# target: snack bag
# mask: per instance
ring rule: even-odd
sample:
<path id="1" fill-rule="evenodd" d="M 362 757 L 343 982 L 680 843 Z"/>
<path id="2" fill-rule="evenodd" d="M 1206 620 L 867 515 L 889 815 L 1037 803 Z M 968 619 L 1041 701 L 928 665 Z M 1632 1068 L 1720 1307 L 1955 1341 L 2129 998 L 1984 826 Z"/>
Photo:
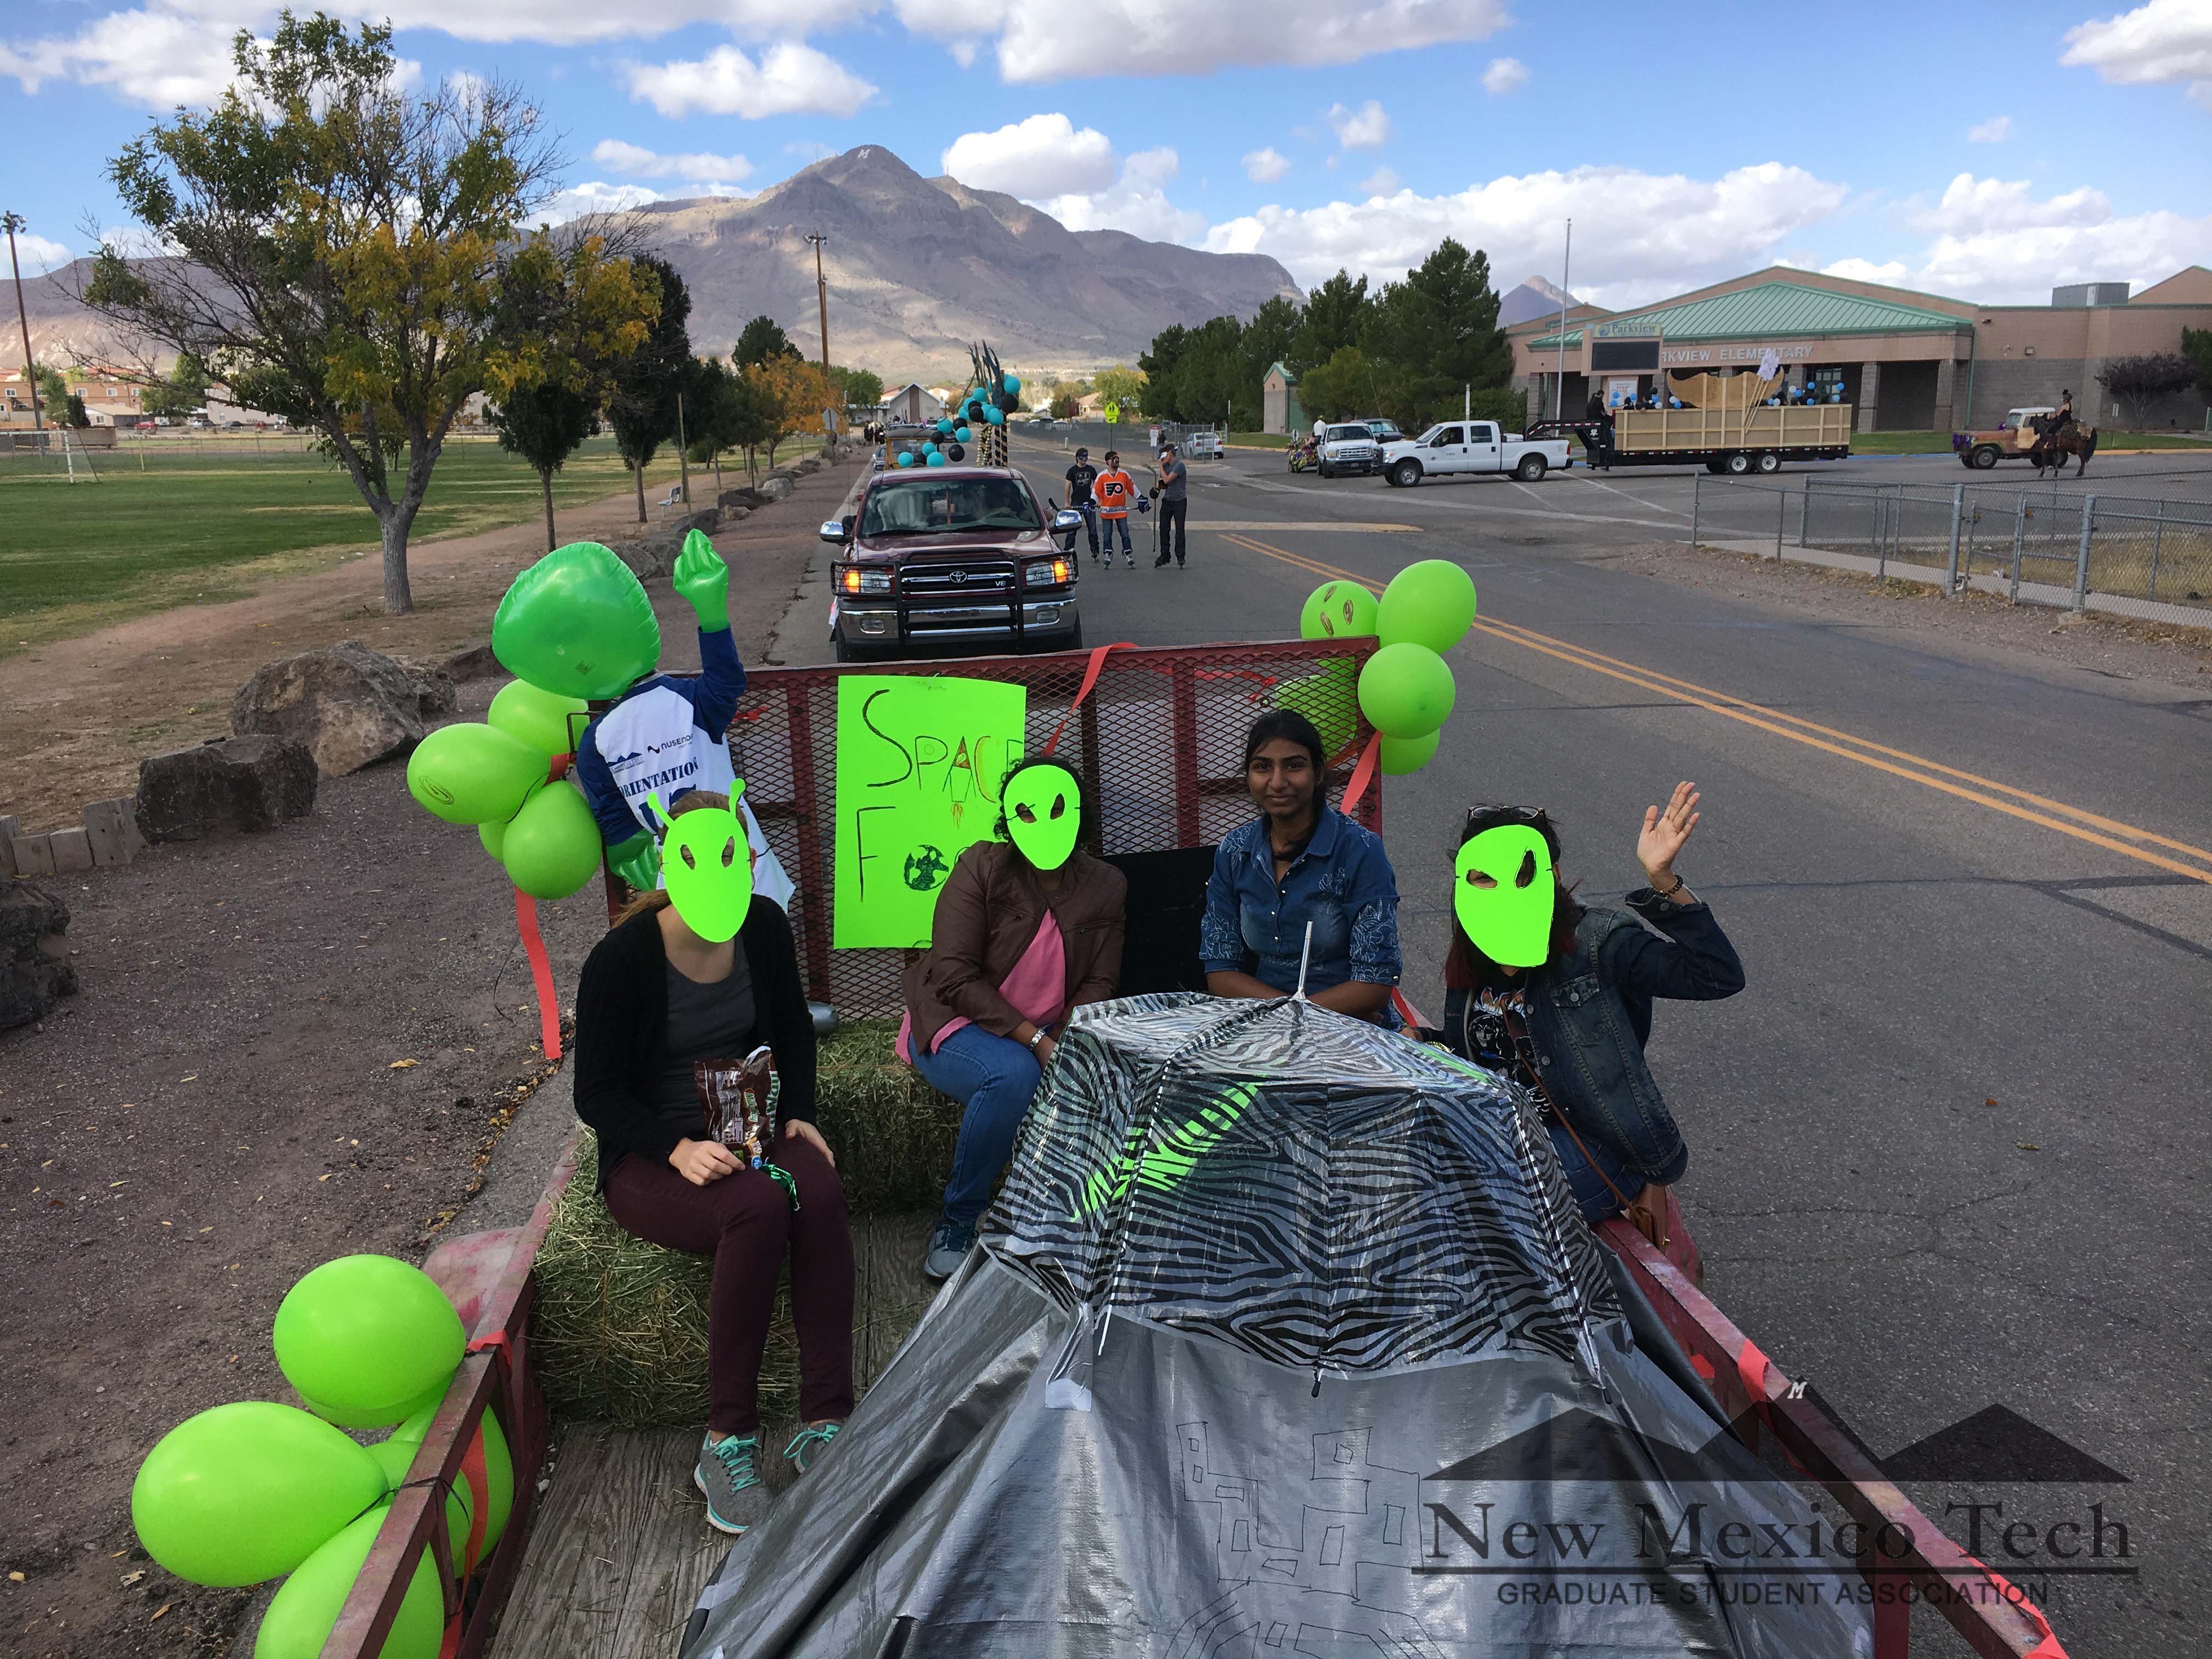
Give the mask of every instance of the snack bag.
<path id="1" fill-rule="evenodd" d="M 794 1179 L 766 1156 L 775 1132 L 773 1058 L 769 1047 L 759 1046 L 743 1060 L 703 1060 L 694 1062 L 695 1082 L 702 1103 L 708 1135 L 732 1151 L 750 1169 L 763 1170 L 783 1188 L 794 1211 L 799 1205 Z"/>

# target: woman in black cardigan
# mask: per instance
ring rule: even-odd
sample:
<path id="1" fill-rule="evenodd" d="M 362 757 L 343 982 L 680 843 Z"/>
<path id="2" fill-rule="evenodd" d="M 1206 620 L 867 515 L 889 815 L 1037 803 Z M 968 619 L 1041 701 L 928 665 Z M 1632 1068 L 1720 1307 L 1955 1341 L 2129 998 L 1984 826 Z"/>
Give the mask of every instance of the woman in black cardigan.
<path id="1" fill-rule="evenodd" d="M 576 1112 L 599 1136 L 600 1191 L 613 1217 L 628 1232 L 660 1245 L 714 1258 L 708 1329 L 710 1401 L 707 1434 L 695 1473 L 714 1526 L 738 1534 L 765 1516 L 770 1497 L 762 1478 L 757 1382 L 781 1269 L 788 1250 L 793 1316 L 800 1351 L 803 1427 L 783 1453 L 799 1468 L 836 1434 L 854 1404 L 851 1352 L 855 1264 L 846 1205 L 832 1155 L 813 1123 L 817 1043 L 788 921 L 779 905 L 756 894 L 734 939 L 710 940 L 691 928 L 664 890 L 641 895 L 588 957 L 580 981 L 574 1040 Z M 780 1085 L 769 1162 L 791 1177 L 794 1194 L 708 1135 L 691 1066 L 696 1060 L 740 1060 L 763 1042 L 773 1050 Z M 727 798 L 695 790 L 677 802 L 672 817 L 706 806 L 728 810 Z"/>

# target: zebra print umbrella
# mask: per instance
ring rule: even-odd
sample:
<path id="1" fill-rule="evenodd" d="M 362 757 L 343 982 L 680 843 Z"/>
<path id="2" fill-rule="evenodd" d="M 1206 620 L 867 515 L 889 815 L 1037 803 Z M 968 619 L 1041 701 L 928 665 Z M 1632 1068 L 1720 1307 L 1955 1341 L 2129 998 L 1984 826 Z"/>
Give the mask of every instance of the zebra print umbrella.
<path id="1" fill-rule="evenodd" d="M 986 1659 L 1445 1659 L 1446 1655 L 1754 1656 L 1766 1659 L 1863 1659 L 1872 1648 L 1851 1564 L 1818 1549 L 1820 1515 L 1735 1439 L 1632 1286 L 1609 1273 L 1519 1091 L 1401 1037 L 1301 1001 L 1234 1002 L 1172 993 L 1079 1009 L 1031 1109 L 981 1239 L 829 1452 L 733 1549 L 686 1627 L 683 1659 L 873 1659 L 955 1655 Z M 1796 1541 L 1785 1571 L 1757 1571 L 1720 1542 L 1738 1535 Z"/>

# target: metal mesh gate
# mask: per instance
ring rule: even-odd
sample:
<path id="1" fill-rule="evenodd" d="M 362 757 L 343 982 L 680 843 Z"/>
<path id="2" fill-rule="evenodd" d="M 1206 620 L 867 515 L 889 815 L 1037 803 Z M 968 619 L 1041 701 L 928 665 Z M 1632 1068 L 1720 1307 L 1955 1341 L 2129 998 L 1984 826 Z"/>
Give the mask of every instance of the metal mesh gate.
<path id="1" fill-rule="evenodd" d="M 857 672 L 955 676 L 1019 683 L 1028 686 L 1027 743 L 1036 753 L 1060 729 L 1056 755 L 1084 777 L 1097 811 L 1090 851 L 1101 855 L 1206 847 L 1255 815 L 1242 773 L 1243 742 L 1253 719 L 1281 702 L 1310 716 L 1332 747 L 1329 787 L 1338 799 L 1371 732 L 1356 709 L 1355 674 L 1376 642 L 1367 639 L 1106 651 L 1093 690 L 1069 714 L 1096 652 L 884 665 Z M 835 865 L 835 746 L 839 669 L 795 668 L 753 670 L 729 732 L 733 763 L 765 836 L 799 889 L 791 914 L 808 994 L 853 1018 L 896 1014 L 905 953 L 896 950 L 832 950 L 830 897 Z M 1370 781 L 1354 815 L 1369 828 L 1380 830 L 1380 776 Z"/>

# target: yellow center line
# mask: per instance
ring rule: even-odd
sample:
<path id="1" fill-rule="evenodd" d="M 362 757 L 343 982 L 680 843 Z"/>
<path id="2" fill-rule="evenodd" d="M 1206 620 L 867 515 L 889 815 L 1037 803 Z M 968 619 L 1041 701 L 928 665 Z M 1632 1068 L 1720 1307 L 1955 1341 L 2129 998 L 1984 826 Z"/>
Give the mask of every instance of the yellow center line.
<path id="1" fill-rule="evenodd" d="M 2175 874 L 2212 884 L 2212 869 L 2183 863 L 2117 838 L 2123 836 L 2212 861 L 2211 852 L 1893 749 L 1582 647 L 1515 624 L 1479 616 L 1473 626 L 1491 636 L 1681 702 L 2057 832 Z M 1321 576 L 1352 581 L 1379 594 L 1379 585 L 1352 572 L 1249 538 L 1230 535 L 1224 539 Z M 1960 778 L 2079 820 L 2071 823 L 1947 780 Z"/>

